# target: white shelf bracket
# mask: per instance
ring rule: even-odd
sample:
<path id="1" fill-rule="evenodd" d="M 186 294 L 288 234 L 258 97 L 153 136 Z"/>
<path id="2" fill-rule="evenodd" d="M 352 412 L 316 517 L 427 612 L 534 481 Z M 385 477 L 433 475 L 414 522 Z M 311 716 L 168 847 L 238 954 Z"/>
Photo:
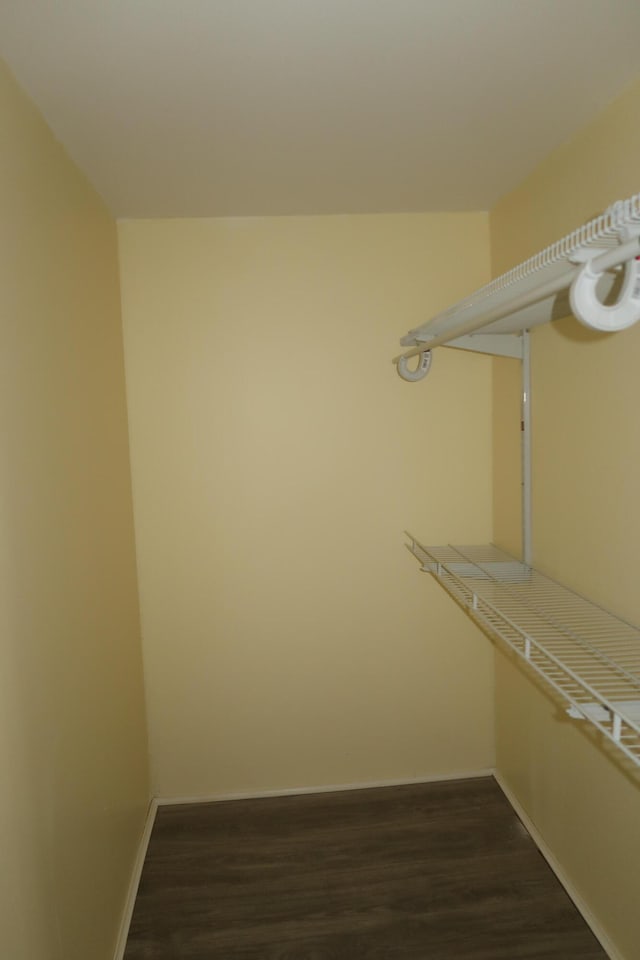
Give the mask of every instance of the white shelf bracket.
<path id="1" fill-rule="evenodd" d="M 523 354 L 522 337 L 518 334 L 470 334 L 453 339 L 446 344 L 447 347 L 461 349 L 493 356 L 499 356 L 517 359 L 522 359 Z"/>

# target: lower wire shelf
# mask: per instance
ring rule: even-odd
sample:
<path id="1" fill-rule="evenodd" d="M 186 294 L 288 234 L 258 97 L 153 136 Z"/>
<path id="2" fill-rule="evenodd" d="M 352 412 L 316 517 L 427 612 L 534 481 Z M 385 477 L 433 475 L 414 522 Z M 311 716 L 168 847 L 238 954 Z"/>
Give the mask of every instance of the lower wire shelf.
<path id="1" fill-rule="evenodd" d="M 640 630 L 611 614 L 492 545 L 472 546 L 424 546 L 408 533 L 410 541 L 406 546 L 420 562 L 423 570 L 429 572 L 489 635 L 503 641 L 513 650 L 560 695 L 571 718 L 587 720 L 636 765 L 640 767 Z"/>

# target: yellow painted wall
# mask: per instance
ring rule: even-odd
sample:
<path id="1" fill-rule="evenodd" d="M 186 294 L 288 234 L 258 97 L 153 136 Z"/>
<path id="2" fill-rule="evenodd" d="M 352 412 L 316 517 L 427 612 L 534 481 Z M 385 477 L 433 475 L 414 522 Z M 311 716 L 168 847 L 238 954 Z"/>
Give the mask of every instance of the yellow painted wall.
<path id="1" fill-rule="evenodd" d="M 411 385 L 400 380 L 390 362 L 402 333 L 488 277 L 488 217 L 483 214 L 123 222 L 119 229 L 137 542 L 154 790 L 162 796 L 200 796 L 417 777 L 488 768 L 493 762 L 492 659 L 488 645 L 403 548 L 403 528 L 433 542 L 489 536 L 491 507 L 490 422 L 491 362 L 483 357 L 442 350 L 427 381 Z"/>
<path id="2" fill-rule="evenodd" d="M 521 557 L 522 545 L 522 446 L 521 442 L 522 390 L 522 367 L 521 362 L 513 359 L 495 359 L 493 365 L 492 395 L 493 399 L 493 456 L 496 467 L 493 489 L 493 542 L 517 557 Z"/>
<path id="3" fill-rule="evenodd" d="M 111 960 L 148 800 L 146 745 L 130 485 L 115 223 L 0 63 L 0 556 L 0 887 L 0 957 L 15 960 Z"/>
<path id="4" fill-rule="evenodd" d="M 638 543 L 640 539 L 640 433 L 637 416 L 640 405 L 640 326 L 609 337 L 586 332 L 571 318 L 532 333 L 533 407 L 533 561 L 542 569 L 627 619 L 640 625 L 640 593 L 638 589 Z M 623 958 L 636 960 L 640 942 L 640 784 L 589 742 L 580 727 L 563 721 L 547 699 L 500 654 L 496 675 L 497 766 Z M 504 198 L 491 213 L 491 230 L 494 273 L 498 274 L 602 211 L 608 204 L 640 190 L 640 84 L 635 85 L 579 135 L 551 155 L 518 189 Z M 518 540 L 508 504 L 512 501 L 517 442 L 498 410 L 495 422 L 495 537 L 509 546 Z M 496 360 L 495 403 L 512 407 L 517 401 L 513 372 Z"/>

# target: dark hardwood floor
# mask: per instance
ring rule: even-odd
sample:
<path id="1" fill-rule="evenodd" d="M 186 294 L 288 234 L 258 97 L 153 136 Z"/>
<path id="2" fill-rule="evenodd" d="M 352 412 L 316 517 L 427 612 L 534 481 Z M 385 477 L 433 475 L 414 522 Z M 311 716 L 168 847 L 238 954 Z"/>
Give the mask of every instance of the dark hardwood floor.
<path id="1" fill-rule="evenodd" d="M 491 778 L 272 799 L 161 807 L 152 833 L 124 960 L 409 960 L 603 960 L 606 956 Z"/>

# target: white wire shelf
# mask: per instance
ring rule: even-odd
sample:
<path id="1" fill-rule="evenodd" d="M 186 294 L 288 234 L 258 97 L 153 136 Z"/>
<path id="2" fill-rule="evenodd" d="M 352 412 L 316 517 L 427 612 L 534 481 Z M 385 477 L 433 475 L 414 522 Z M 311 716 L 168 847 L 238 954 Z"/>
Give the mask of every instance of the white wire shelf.
<path id="1" fill-rule="evenodd" d="M 637 259 L 640 252 L 640 193 L 617 202 L 605 212 L 407 333 L 399 342 L 409 349 L 394 359 L 402 378 L 409 380 L 421 380 L 428 371 L 428 365 L 409 371 L 406 361 L 415 356 L 424 357 L 427 352 L 441 345 L 455 346 L 463 349 L 512 356 L 519 355 L 516 335 L 537 325 L 574 314 L 588 328 L 611 333 L 625 328 L 640 320 L 640 264 Z"/>
<path id="2" fill-rule="evenodd" d="M 571 718 L 587 720 L 636 765 L 640 766 L 640 630 L 620 619 L 493 546 L 424 546 L 409 533 L 410 543 L 406 546 L 420 562 L 423 570 L 429 572 L 490 636 L 500 640 L 517 653 L 562 699 Z"/>

